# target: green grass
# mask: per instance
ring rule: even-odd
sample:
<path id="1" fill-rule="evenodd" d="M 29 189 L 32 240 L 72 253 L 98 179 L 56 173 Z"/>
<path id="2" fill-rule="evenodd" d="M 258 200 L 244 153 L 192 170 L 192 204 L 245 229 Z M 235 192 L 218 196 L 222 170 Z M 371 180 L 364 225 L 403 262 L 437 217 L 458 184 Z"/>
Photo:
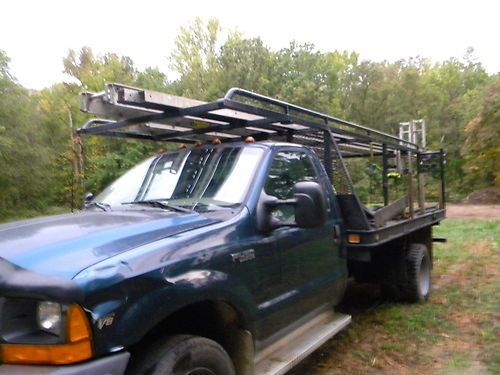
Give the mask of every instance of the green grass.
<path id="1" fill-rule="evenodd" d="M 469 367 L 470 359 L 465 353 L 454 353 L 449 360 L 446 367 L 445 372 L 451 374 L 452 374 L 459 370 L 463 370 Z"/>
<path id="2" fill-rule="evenodd" d="M 437 291 L 433 299 L 427 304 L 412 311 L 416 313 L 421 309 L 426 310 L 426 315 L 436 313 L 436 322 L 440 321 L 445 326 L 440 326 L 439 330 L 454 332 L 461 339 L 477 342 L 480 358 L 492 374 L 500 374 L 500 334 L 499 330 L 500 316 L 500 281 L 499 277 L 500 257 L 500 221 L 471 219 L 467 220 L 448 219 L 440 226 L 435 228 L 434 235 L 440 237 L 447 237 L 448 243 L 436 246 L 434 279 L 451 275 L 452 281 L 443 288 Z M 452 370 L 464 367 L 468 359 L 467 353 L 457 352 L 451 355 L 448 368 Z M 473 320 L 469 327 L 452 322 L 445 323 L 456 312 L 466 316 L 470 316 Z M 422 328 L 432 328 L 432 322 L 422 322 Z M 444 299 L 447 303 L 438 305 L 435 301 Z"/>
<path id="3" fill-rule="evenodd" d="M 411 369 L 413 365 L 432 366 L 437 356 L 441 362 L 439 368 L 447 375 L 469 367 L 477 360 L 484 364 L 492 374 L 500 374 L 500 280 L 498 268 L 500 264 L 500 220 L 467 220 L 449 219 L 434 229 L 434 236 L 448 238 L 448 243 L 435 245 L 434 253 L 435 261 L 432 281 L 438 285 L 429 302 L 422 304 L 384 303 L 369 311 L 354 314 L 352 327 L 348 328 L 348 336 L 354 347 L 368 337 L 383 337 L 383 342 L 372 347 L 380 351 L 378 355 L 387 355 L 407 361 L 414 360 L 415 364 L 408 364 Z M 364 350 L 357 348 L 354 354 L 364 362 L 365 370 L 370 368 L 370 358 L 376 355 L 365 346 Z M 473 357 L 461 343 L 470 343 L 480 358 Z"/>

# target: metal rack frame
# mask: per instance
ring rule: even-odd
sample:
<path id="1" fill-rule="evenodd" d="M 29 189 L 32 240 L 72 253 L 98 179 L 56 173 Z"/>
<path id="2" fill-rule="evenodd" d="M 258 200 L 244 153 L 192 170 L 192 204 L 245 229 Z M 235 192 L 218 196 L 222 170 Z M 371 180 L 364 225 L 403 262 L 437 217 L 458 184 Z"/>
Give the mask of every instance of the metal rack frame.
<path id="1" fill-rule="evenodd" d="M 388 152 L 396 150 L 417 152 L 421 149 L 413 143 L 388 134 L 331 116 L 239 88 L 231 88 L 223 98 L 207 103 L 113 83 L 107 85 L 105 91 L 100 93 L 81 93 L 81 110 L 87 113 L 105 115 L 106 119 L 91 119 L 77 131 L 81 134 L 90 134 L 131 138 L 146 140 L 193 143 L 202 135 L 216 137 L 224 141 L 234 141 L 250 135 L 259 140 L 271 139 L 284 136 L 290 138 L 299 134 L 307 135 L 311 129 L 332 132 L 344 157 L 382 154 L 384 143 Z M 250 103 L 234 99 L 239 98 L 247 99 Z"/>
<path id="2" fill-rule="evenodd" d="M 105 90 L 99 93 L 81 93 L 81 111 L 106 117 L 90 119 L 79 129 L 78 133 L 164 142 L 195 143 L 199 141 L 210 142 L 216 138 L 223 142 L 241 141 L 250 136 L 257 141 L 270 140 L 302 144 L 311 147 L 322 160 L 339 197 L 347 198 L 343 203 L 347 220 L 352 219 L 348 224 L 352 229 L 367 230 L 372 227 L 374 222 L 355 193 L 351 179 L 343 159 L 348 158 L 381 156 L 383 169 L 382 187 L 384 204 L 390 214 L 387 174 L 389 166 L 388 159 L 407 155 L 409 173 L 408 188 L 410 218 L 414 217 L 413 203 L 412 160 L 421 161 L 431 157 L 441 158 L 440 165 L 443 170 L 443 152 L 429 153 L 413 142 L 376 130 L 279 100 L 239 88 L 231 88 L 223 98 L 210 102 L 204 102 L 124 85 L 113 83 L 106 85 Z M 442 189 L 439 207 L 444 210 L 444 177 L 441 170 Z M 419 201 L 421 215 L 425 213 L 424 202 Z M 418 192 L 424 188 L 418 184 Z M 417 168 L 417 173 L 421 173 L 421 168 Z"/>

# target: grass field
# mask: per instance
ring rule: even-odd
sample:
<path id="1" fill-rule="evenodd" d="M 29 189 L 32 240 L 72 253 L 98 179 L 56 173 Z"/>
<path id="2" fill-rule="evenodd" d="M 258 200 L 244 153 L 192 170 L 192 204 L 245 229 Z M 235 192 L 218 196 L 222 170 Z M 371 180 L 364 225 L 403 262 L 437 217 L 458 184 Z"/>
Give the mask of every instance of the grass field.
<path id="1" fill-rule="evenodd" d="M 447 219 L 434 232 L 434 236 L 447 237 L 448 243 L 435 245 L 435 259 L 433 275 L 433 291 L 429 303 L 415 305 L 384 302 L 377 291 L 371 286 L 354 285 L 349 289 L 346 303 L 342 308 L 353 316 L 353 323 L 342 334 L 331 340 L 290 373 L 295 375 L 348 374 L 500 374 L 500 220 L 460 219 Z"/>

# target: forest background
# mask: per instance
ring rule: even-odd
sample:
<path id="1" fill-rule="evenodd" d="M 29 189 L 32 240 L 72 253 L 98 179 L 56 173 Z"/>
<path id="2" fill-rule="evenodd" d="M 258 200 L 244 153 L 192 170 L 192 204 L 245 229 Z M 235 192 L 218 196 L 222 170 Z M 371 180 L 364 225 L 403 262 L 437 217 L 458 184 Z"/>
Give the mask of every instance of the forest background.
<path id="1" fill-rule="evenodd" d="M 351 51 L 319 51 L 314 45 L 292 42 L 278 51 L 266 46 L 260 38 L 248 38 L 235 30 L 223 38 L 219 22 L 215 19 L 203 20 L 198 18 L 180 29 L 170 56 L 170 70 L 167 74 L 154 67 L 138 70 L 131 58 L 113 53 L 94 54 L 91 47 L 70 50 L 64 60 L 64 71 L 73 78 L 73 83 L 59 83 L 41 90 L 29 90 L 22 86 L 10 72 L 8 55 L 0 49 L 0 221 L 63 210 L 80 208 L 86 191 L 96 193 L 140 160 L 158 152 L 162 145 L 97 137 L 79 137 L 75 131 L 89 117 L 79 111 L 78 94 L 83 91 L 102 91 L 106 82 L 116 82 L 202 100 L 212 100 L 222 97 L 230 87 L 240 87 L 274 97 L 392 134 L 398 134 L 399 123 L 415 119 L 425 119 L 427 126 L 427 145 L 429 149 L 445 149 L 447 157 L 446 170 L 447 200 L 460 201 L 472 192 L 489 187 L 500 187 L 500 73 L 488 74 L 482 64 L 475 58 L 473 48 L 468 48 L 462 57 L 451 57 L 445 61 L 437 62 L 419 56 L 394 62 L 361 60 L 358 53 Z M 369 181 L 371 171 L 358 171 L 357 179 Z"/>

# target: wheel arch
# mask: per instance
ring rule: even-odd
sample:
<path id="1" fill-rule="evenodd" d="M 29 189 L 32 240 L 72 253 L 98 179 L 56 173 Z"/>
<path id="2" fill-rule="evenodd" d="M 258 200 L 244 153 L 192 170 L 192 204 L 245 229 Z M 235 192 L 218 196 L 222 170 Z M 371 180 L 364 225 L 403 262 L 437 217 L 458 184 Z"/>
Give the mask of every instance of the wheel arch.
<path id="1" fill-rule="evenodd" d="M 139 352 L 150 343 L 171 335 L 185 334 L 203 337 L 210 339 L 221 345 L 231 358 L 238 374 L 246 375 L 253 373 L 253 365 L 254 349 L 251 323 L 245 313 L 229 301 L 221 299 L 204 299 L 181 307 L 174 311 L 149 330 L 140 341 L 129 348 L 134 361 L 134 354 Z"/>

